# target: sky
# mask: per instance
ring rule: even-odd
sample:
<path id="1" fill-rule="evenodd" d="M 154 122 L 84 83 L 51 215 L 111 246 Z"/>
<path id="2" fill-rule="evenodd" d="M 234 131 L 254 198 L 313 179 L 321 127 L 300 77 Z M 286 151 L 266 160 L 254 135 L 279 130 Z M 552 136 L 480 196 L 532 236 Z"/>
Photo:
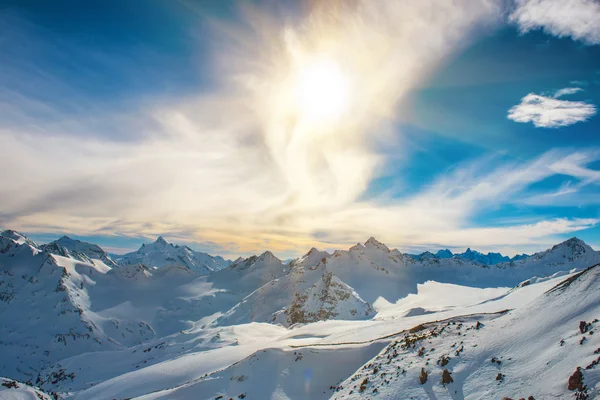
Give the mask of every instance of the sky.
<path id="1" fill-rule="evenodd" d="M 201 251 L 233 258 L 271 250 L 283 259 L 303 254 L 312 246 L 323 249 L 345 248 L 372 237 L 408 253 L 445 248 L 461 252 L 467 247 L 509 255 L 536 252 L 576 235 L 598 250 L 600 241 L 600 2 L 593 0 L 523 0 L 391 1 L 248 1 L 190 0 L 70 1 L 0 0 L 0 161 L 0 227 L 22 231 L 41 243 L 66 235 L 99 244 L 112 253 L 125 253 L 159 236 Z"/>

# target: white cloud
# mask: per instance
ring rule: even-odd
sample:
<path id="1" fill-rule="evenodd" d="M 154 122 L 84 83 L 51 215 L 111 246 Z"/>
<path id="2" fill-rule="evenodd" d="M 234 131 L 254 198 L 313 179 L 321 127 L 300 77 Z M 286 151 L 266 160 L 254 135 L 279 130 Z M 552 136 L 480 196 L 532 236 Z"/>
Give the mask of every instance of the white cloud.
<path id="1" fill-rule="evenodd" d="M 549 34 L 560 37 L 571 37 L 576 40 L 580 40 L 588 44 L 600 44 L 600 3 L 596 0 L 516 0 L 516 7 L 510 15 L 509 20 L 517 24 L 522 32 L 526 32 L 537 29 L 542 29 Z"/>
<path id="2" fill-rule="evenodd" d="M 576 88 L 565 88 L 558 91 L 551 97 L 530 93 L 521 99 L 521 103 L 511 108 L 508 113 L 508 118 L 514 121 L 523 123 L 532 122 L 536 127 L 555 128 L 566 126 L 585 121 L 595 115 L 597 110 L 594 105 L 581 101 L 560 100 L 559 97 L 579 92 L 582 89 Z"/>

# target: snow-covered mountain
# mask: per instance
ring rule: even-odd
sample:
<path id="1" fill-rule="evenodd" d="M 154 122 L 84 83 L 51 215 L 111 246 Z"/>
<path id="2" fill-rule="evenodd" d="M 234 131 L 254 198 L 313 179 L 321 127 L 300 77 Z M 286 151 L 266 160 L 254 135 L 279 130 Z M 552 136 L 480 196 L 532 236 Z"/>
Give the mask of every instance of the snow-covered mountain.
<path id="1" fill-rule="evenodd" d="M 76 399 L 155 398 L 209 399 L 220 398 L 397 398 L 398 392 L 409 398 L 463 399 L 468 398 L 567 398 L 576 392 L 568 390 L 569 379 L 582 381 L 580 396 L 600 396 L 598 335 L 589 334 L 600 328 L 600 267 L 587 268 L 600 263 L 600 254 L 575 237 L 528 258 L 488 265 L 444 252 L 416 259 L 373 239 L 330 254 L 313 248 L 304 256 L 285 264 L 270 252 L 238 260 L 223 269 L 201 275 L 183 262 L 165 262 L 180 252 L 189 256 L 188 248 L 170 245 L 163 240 L 142 247 L 139 257 L 163 261 L 157 265 L 135 260 L 112 269 L 92 245 L 62 237 L 53 245 L 39 246 L 18 232 L 4 231 L 0 236 L 0 374 L 18 381 L 20 392 L 12 386 L 0 390 L 42 396 L 57 392 L 63 397 Z"/>
<path id="2" fill-rule="evenodd" d="M 21 241 L 2 236 L 0 242 L 0 314 L 2 321 L 0 328 L 0 370 L 7 376 L 24 380 L 33 380 L 44 365 L 53 363 L 63 358 L 89 351 L 114 348 L 114 343 L 99 330 L 87 310 L 89 299 L 82 287 L 91 282 L 89 277 L 107 272 L 92 264 L 84 264 L 69 258 L 57 256 L 31 246 L 28 241 Z"/>
<path id="3" fill-rule="evenodd" d="M 361 299 L 355 291 L 327 269 L 326 261 L 330 254 L 313 248 L 304 256 L 292 262 L 289 269 L 283 263 L 279 264 L 269 252 L 271 262 L 270 273 L 263 272 L 268 269 L 263 264 L 259 264 L 261 269 L 258 275 L 262 277 L 270 274 L 273 278 L 264 283 L 260 282 L 252 284 L 252 287 L 260 286 L 219 318 L 216 322 L 221 325 L 237 324 L 251 322 L 266 322 L 279 323 L 285 326 L 331 319 L 342 319 L 346 320 L 365 319 L 372 317 L 375 313 L 370 304 Z M 256 260 L 250 267 L 256 268 Z M 237 268 L 232 266 L 231 273 Z"/>
<path id="4" fill-rule="evenodd" d="M 143 244 L 136 252 L 128 253 L 117 259 L 118 264 L 123 266 L 137 264 L 142 264 L 148 267 L 153 267 L 160 268 L 171 265 L 182 265 L 203 275 L 222 269 L 228 266 L 230 262 L 225 260 L 221 257 L 214 257 L 208 254 L 200 252 L 196 252 L 187 246 L 180 246 L 175 244 L 169 243 L 161 236 L 155 242 L 148 244 Z"/>
<path id="5" fill-rule="evenodd" d="M 117 265 L 112 259 L 100 246 L 70 238 L 67 236 L 62 236 L 62 237 L 47 244 L 41 245 L 39 247 L 40 249 L 56 255 L 58 255 L 93 264 L 102 263 L 106 266 L 112 268 L 117 267 Z"/>

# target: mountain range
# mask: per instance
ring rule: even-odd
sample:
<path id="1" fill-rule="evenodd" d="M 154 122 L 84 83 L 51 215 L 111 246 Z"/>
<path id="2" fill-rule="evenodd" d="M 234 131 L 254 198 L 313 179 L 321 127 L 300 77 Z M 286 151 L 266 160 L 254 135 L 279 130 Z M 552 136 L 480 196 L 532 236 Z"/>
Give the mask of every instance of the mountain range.
<path id="1" fill-rule="evenodd" d="M 20 387 L 3 390 L 52 393 L 75 399 L 152 398 L 272 398 L 361 398 L 367 393 L 393 399 L 393 393 L 406 393 L 407 398 L 499 398 L 503 395 L 522 396 L 525 389 L 538 398 L 556 398 L 570 393 L 565 385 L 544 383 L 566 381 L 577 365 L 584 368 L 595 360 L 596 336 L 590 335 L 600 315 L 599 278 L 600 253 L 576 237 L 525 258 L 486 263 L 471 250 L 457 256 L 446 250 L 435 256 L 415 257 L 390 248 L 373 237 L 348 249 L 331 253 L 312 248 L 302 257 L 285 263 L 270 252 L 232 262 L 165 242 L 163 237 L 115 260 L 95 245 L 64 237 L 42 246 L 16 231 L 2 231 L 0 243 L 0 373 Z M 584 375 L 590 396 L 600 382 L 594 365 Z M 578 318 L 590 322 L 585 333 L 577 334 Z M 440 386 L 446 371 L 455 379 Z M 503 376 L 497 381 L 486 377 L 493 372 Z M 420 384 L 421 368 L 429 378 Z M 546 374 L 533 373 L 549 364 Z M 280 380 L 279 387 L 264 383 Z"/>
<path id="2" fill-rule="evenodd" d="M 476 261 L 486 265 L 492 265 L 505 262 L 518 261 L 530 256 L 526 254 L 518 254 L 511 258 L 503 255 L 499 253 L 489 252 L 486 254 L 467 248 L 466 252 L 454 254 L 449 250 L 447 249 L 437 251 L 435 254 L 427 251 L 417 255 L 413 254 L 409 255 L 416 260 L 421 260 L 429 258 L 446 259 L 453 258 Z"/>

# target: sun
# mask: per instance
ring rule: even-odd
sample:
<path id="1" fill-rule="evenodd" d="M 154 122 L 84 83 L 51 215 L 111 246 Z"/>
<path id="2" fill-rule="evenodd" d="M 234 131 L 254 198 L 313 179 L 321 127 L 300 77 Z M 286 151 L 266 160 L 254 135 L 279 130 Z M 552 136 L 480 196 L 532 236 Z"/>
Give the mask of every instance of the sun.
<path id="1" fill-rule="evenodd" d="M 348 78 L 336 62 L 329 58 L 325 57 L 319 57 L 306 63 L 298 70 L 295 87 L 295 92 L 298 110 L 301 116 L 310 120 L 319 121 L 334 119 L 342 115 L 348 108 L 350 96 L 350 86 Z"/>

